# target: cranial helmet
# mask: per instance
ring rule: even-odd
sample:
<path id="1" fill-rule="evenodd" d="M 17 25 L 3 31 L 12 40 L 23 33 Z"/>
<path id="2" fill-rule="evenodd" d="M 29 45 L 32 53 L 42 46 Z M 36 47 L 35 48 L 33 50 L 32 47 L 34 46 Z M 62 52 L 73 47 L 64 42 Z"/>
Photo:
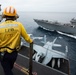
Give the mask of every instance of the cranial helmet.
<path id="1" fill-rule="evenodd" d="M 3 15 L 10 16 L 16 16 L 17 14 L 16 9 L 14 7 L 10 6 L 8 7 L 6 7 L 3 12 Z"/>

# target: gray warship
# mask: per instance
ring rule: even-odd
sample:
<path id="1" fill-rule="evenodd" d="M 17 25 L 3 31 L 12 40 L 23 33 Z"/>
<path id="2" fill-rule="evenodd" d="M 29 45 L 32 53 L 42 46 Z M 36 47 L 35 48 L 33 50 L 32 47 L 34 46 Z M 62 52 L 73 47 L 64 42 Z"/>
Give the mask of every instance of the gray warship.
<path id="1" fill-rule="evenodd" d="M 39 26 L 40 27 L 47 30 L 52 31 L 59 31 L 64 33 L 73 34 L 71 35 L 76 35 L 76 19 L 74 18 L 72 18 L 70 22 L 71 23 L 61 23 L 57 21 L 52 22 L 54 21 L 42 20 L 34 19 L 34 20 Z"/>

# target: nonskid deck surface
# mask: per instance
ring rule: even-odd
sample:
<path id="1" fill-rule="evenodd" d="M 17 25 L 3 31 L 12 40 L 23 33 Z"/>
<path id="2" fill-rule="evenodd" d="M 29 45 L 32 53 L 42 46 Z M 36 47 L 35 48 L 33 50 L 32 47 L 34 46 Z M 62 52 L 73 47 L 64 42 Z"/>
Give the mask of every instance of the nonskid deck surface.
<path id="1" fill-rule="evenodd" d="M 40 63 L 36 64 L 34 61 L 33 66 L 34 64 L 33 70 L 35 71 L 32 71 L 37 73 L 37 75 L 50 75 L 48 74 L 55 75 L 67 75 L 67 74 L 56 71 L 55 71 L 52 69 L 50 69 L 42 65 L 37 65 Z M 29 66 L 28 68 L 29 63 L 28 65 L 29 62 L 29 59 L 28 58 L 24 57 L 24 58 L 21 57 L 23 56 L 18 56 L 16 63 L 20 66 L 22 66 L 25 70 L 27 68 L 28 70 Z M 21 71 L 19 67 L 19 69 L 13 68 L 13 71 L 14 75 L 28 75 L 23 71 L 22 73 L 22 69 Z M 3 69 L 2 68 L 0 64 L 0 75 L 4 75 Z M 25 60 L 23 59 L 25 58 L 26 58 Z"/>
<path id="2" fill-rule="evenodd" d="M 25 69 L 28 69 L 29 68 L 29 58 L 28 57 L 29 57 L 29 49 L 28 49 L 25 47 L 25 48 L 23 47 L 22 50 L 19 52 L 18 57 L 17 59 L 16 62 L 19 65 L 19 67 L 15 65 L 15 67 L 13 68 L 13 73 L 14 73 L 14 75 L 26 75 L 26 73 L 25 73 Z M 50 75 L 51 74 L 51 75 L 67 75 L 67 74 L 58 71 L 58 70 L 54 70 L 55 69 L 49 68 L 49 67 L 42 65 L 40 63 L 37 63 L 37 62 L 33 61 L 33 72 L 36 72 L 37 73 L 37 75 Z M 0 75 L 4 75 L 4 73 L 3 70 L 0 64 Z M 26 56 L 23 55 L 26 55 Z M 22 50 L 23 50 L 23 51 Z M 27 57 L 26 56 L 27 56 Z M 21 68 L 20 68 L 21 67 Z M 21 69 L 22 68 L 22 69 Z"/>
<path id="3" fill-rule="evenodd" d="M 24 69 L 22 72 L 20 68 L 19 69 L 14 67 L 12 71 L 13 71 L 14 75 L 26 75 L 24 71 L 23 73 Z M 27 63 L 23 60 L 25 59 L 21 60 L 23 58 L 18 55 L 17 61 L 15 62 L 19 62 L 15 64 L 17 64 L 21 67 L 24 68 L 26 68 L 22 66 L 25 66 L 23 64 Z M 29 55 L 27 54 L 28 52 L 28 49 L 25 48 L 25 50 L 27 50 L 27 51 L 23 51 L 21 49 L 20 53 L 22 53 L 26 55 L 27 56 Z M 3 69 L 0 62 L 0 75 L 4 75 Z M 23 50 L 24 48 L 25 47 L 22 48 Z"/>
<path id="4" fill-rule="evenodd" d="M 26 74 L 22 72 L 15 68 L 12 69 L 14 70 L 12 70 L 14 74 L 15 75 L 26 75 Z M 3 69 L 0 63 L 0 75 L 4 75 Z"/>

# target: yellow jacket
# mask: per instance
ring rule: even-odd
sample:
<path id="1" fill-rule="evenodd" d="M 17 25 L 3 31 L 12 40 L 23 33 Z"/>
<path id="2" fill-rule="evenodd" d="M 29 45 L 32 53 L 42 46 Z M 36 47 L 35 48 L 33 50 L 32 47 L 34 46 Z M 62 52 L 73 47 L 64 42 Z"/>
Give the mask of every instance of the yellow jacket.
<path id="1" fill-rule="evenodd" d="M 28 35 L 25 29 L 21 23 L 19 22 L 14 21 L 10 20 L 6 21 L 0 24 L 0 49 L 1 47 L 0 52 L 1 52 L 5 51 L 6 49 L 8 53 L 10 53 L 14 51 L 7 48 L 5 47 L 8 47 L 12 49 L 14 49 L 20 46 L 20 40 L 21 36 L 29 43 L 33 42 L 32 41 L 32 40 Z M 1 48 L 4 47 L 6 48 Z"/>

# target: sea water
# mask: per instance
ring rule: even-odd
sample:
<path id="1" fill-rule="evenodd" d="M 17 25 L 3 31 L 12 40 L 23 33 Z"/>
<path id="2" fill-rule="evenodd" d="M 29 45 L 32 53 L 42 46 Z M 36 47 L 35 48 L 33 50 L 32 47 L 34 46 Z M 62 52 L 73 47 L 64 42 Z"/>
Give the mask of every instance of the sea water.
<path id="1" fill-rule="evenodd" d="M 54 50 L 59 50 L 57 51 L 65 52 L 66 48 L 65 49 L 66 45 L 68 47 L 68 51 L 67 55 L 69 60 L 70 60 L 70 71 L 71 75 L 76 75 L 76 39 L 74 38 L 69 37 L 64 35 L 62 35 L 56 32 L 44 30 L 45 29 L 39 28 L 39 27 L 36 23 L 35 21 L 34 23 L 34 19 L 42 19 L 52 21 L 57 21 L 63 23 L 69 23 L 71 19 L 76 17 L 76 13 L 74 12 L 18 12 L 19 16 L 19 19 L 17 21 L 23 22 L 22 23 L 27 31 L 27 33 L 33 34 L 33 35 L 38 37 L 39 36 L 43 37 L 45 34 L 47 37 L 47 41 L 48 41 L 52 42 L 57 36 L 57 39 L 55 43 L 63 45 L 59 48 L 60 47 L 53 47 Z M 43 44 L 38 40 L 34 40 L 34 43 L 41 45 Z"/>

